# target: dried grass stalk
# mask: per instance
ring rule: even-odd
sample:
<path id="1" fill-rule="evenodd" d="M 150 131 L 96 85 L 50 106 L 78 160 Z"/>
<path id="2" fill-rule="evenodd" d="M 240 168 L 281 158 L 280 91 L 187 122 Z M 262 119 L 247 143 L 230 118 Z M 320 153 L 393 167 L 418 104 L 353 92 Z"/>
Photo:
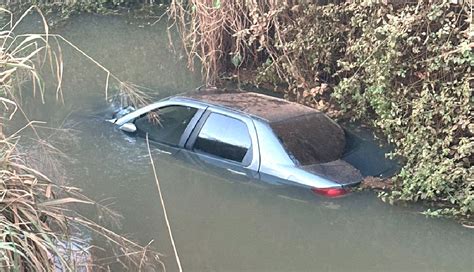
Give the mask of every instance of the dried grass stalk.
<path id="1" fill-rule="evenodd" d="M 188 67 L 193 70 L 195 58 L 199 60 L 202 67 L 203 76 L 207 85 L 216 85 L 220 75 L 232 67 L 237 68 L 243 64 L 258 63 L 262 54 L 272 58 L 276 56 L 271 52 L 275 41 L 269 40 L 274 32 L 276 39 L 282 39 L 280 34 L 283 19 L 282 13 L 289 12 L 291 7 L 295 7 L 301 1 L 295 0 L 265 0 L 261 1 L 249 0 L 242 1 L 238 0 L 225 1 L 205 0 L 196 0 L 186 1 L 172 0 L 168 12 L 173 21 L 172 26 L 177 26 L 181 36 L 181 40 L 185 43 L 185 47 L 188 58 Z"/>
<path id="2" fill-rule="evenodd" d="M 62 158 L 66 155 L 49 142 L 50 139 L 40 137 L 36 126 L 38 122 L 30 121 L 16 99 L 22 83 L 27 81 L 32 82 L 33 90 L 44 101 L 44 85 L 38 72 L 39 67 L 48 64 L 57 81 L 56 98 L 61 102 L 63 97 L 61 88 L 63 69 L 63 63 L 60 48 L 53 50 L 49 43 L 52 38 L 58 43 L 62 40 L 82 52 L 71 43 L 59 36 L 50 34 L 46 21 L 40 11 L 34 6 L 29 9 L 16 21 L 8 10 L 0 8 L 0 12 L 8 15 L 11 19 L 0 31 L 0 124 L 0 264 L 1 270 L 26 271 L 89 271 L 102 269 L 107 270 L 111 259 L 131 269 L 138 270 L 165 269 L 159 254 L 149 249 L 150 245 L 142 246 L 81 215 L 74 210 L 74 205 L 93 205 L 105 215 L 111 218 L 120 217 L 106 206 L 96 202 L 82 194 L 80 189 L 63 184 L 32 167 L 31 158 L 36 157 L 48 163 L 47 168 L 58 169 L 58 157 Z M 22 19 L 32 10 L 37 10 L 44 22 L 44 33 L 15 35 L 14 31 Z M 17 144 L 19 135 L 24 128 L 32 128 L 36 136 L 41 158 L 30 153 L 20 153 Z M 104 239 L 111 245 L 113 254 L 100 259 L 93 258 L 91 252 L 99 249 L 89 245 L 83 236 L 84 229 Z M 107 85 L 109 77 L 116 79 L 123 91 L 128 94 L 133 104 L 145 103 L 144 96 L 134 85 L 122 82 L 108 70 L 84 53 L 90 59 L 107 72 Z M 17 112 L 21 112 L 29 122 L 25 127 L 10 135 L 4 134 L 3 127 Z"/>

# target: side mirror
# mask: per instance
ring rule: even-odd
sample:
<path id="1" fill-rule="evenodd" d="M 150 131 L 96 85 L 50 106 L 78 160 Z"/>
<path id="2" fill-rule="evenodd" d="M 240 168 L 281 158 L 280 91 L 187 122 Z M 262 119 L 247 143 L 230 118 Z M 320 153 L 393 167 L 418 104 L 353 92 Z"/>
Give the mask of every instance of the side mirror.
<path id="1" fill-rule="evenodd" d="M 137 129 L 135 125 L 136 124 L 130 123 L 126 123 L 119 127 L 120 130 L 125 131 L 123 132 L 133 133 L 137 131 Z"/>

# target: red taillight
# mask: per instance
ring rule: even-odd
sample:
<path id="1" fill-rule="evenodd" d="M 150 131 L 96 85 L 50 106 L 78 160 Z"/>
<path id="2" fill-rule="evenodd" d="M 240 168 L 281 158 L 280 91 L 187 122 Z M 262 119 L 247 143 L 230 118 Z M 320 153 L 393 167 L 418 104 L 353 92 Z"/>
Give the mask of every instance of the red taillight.
<path id="1" fill-rule="evenodd" d="M 312 188 L 311 190 L 315 193 L 328 197 L 337 197 L 342 196 L 348 193 L 349 191 L 346 190 L 346 189 L 338 187 L 339 188 Z"/>

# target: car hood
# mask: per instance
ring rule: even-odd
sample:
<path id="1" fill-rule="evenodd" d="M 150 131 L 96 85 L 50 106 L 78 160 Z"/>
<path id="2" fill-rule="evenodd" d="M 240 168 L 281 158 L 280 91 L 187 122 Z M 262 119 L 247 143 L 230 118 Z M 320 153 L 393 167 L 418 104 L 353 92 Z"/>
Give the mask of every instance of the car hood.
<path id="1" fill-rule="evenodd" d="M 360 171 L 350 164 L 342 160 L 331 161 L 331 162 L 316 164 L 301 166 L 302 169 L 312 174 L 317 175 L 337 183 L 344 186 L 353 185 L 360 183 L 362 181 L 363 177 Z"/>

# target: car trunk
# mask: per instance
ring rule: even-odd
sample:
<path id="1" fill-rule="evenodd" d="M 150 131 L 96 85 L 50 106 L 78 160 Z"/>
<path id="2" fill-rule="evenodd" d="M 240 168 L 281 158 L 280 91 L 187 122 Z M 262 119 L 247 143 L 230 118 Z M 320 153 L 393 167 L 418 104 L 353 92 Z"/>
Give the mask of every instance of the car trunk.
<path id="1" fill-rule="evenodd" d="M 322 177 L 335 182 L 341 185 L 346 186 L 357 185 L 362 181 L 363 177 L 360 171 L 354 167 L 350 164 L 342 160 L 336 160 L 331 162 L 323 163 L 300 166 L 303 170 Z"/>
<path id="2" fill-rule="evenodd" d="M 270 124 L 284 146 L 289 155 L 301 169 L 345 186 L 359 184 L 365 176 L 389 177 L 396 173 L 399 167 L 397 162 L 386 158 L 385 154 L 390 151 L 390 146 L 380 146 L 374 137 L 372 131 L 363 129 L 357 126 L 343 128 L 323 114 L 319 113 L 311 113 L 276 122 Z"/>

